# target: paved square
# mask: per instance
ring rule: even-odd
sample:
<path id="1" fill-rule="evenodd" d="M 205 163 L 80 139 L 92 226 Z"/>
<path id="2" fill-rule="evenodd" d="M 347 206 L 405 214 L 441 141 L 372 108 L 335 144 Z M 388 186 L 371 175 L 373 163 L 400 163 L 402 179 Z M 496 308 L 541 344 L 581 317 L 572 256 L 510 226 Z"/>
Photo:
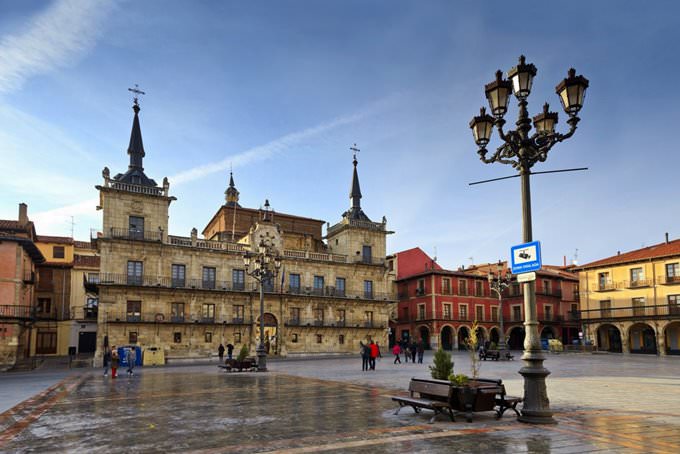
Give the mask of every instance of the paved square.
<path id="1" fill-rule="evenodd" d="M 553 372 L 547 386 L 558 426 L 530 426 L 517 422 L 511 413 L 498 422 L 491 413 L 476 414 L 472 424 L 459 417 L 454 424 L 441 416 L 435 424 L 428 424 L 429 412 L 415 414 L 408 408 L 393 416 L 395 406 L 387 395 L 403 392 L 411 376 L 427 377 L 428 355 L 424 364 L 394 365 L 388 357 L 379 362 L 375 372 L 362 372 L 359 358 L 271 361 L 269 374 L 218 372 L 215 365 L 184 367 L 142 368 L 135 377 L 103 378 L 96 370 L 68 376 L 31 400 L 0 415 L 0 450 L 4 452 L 91 452 L 97 449 L 132 452 L 369 452 L 373 453 L 418 452 L 680 452 L 680 358 L 636 356 L 570 354 L 550 357 L 546 364 Z M 483 363 L 481 376 L 503 378 L 509 394 L 521 395 L 521 379 L 517 373 L 522 361 Z M 467 355 L 455 354 L 455 372 L 469 371 Z M 0 385 L 12 379 L 5 375 Z"/>

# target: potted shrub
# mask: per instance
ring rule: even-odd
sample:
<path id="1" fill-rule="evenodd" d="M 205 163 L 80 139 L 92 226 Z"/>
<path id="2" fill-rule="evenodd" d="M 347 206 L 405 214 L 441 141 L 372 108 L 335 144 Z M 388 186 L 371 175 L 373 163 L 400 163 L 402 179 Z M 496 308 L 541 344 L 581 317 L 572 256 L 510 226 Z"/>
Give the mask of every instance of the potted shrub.
<path id="1" fill-rule="evenodd" d="M 454 364 L 449 353 L 445 351 L 440 347 L 434 355 L 433 360 L 433 365 L 429 366 L 430 371 L 433 379 L 445 380 L 449 379 L 449 377 L 453 372 L 453 368 Z"/>

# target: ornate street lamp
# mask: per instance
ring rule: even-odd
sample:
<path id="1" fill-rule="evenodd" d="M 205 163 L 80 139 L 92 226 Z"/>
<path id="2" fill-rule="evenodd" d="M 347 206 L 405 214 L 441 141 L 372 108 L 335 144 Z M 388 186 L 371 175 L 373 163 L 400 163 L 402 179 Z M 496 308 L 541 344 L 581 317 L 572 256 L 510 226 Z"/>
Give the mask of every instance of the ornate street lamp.
<path id="1" fill-rule="evenodd" d="M 272 238 L 266 237 L 261 240 L 258 246 L 258 253 L 246 252 L 243 256 L 243 260 L 246 273 L 256 279 L 259 285 L 260 307 L 260 340 L 256 350 L 258 361 L 258 371 L 262 372 L 267 371 L 266 362 L 266 358 L 267 354 L 264 342 L 265 331 L 264 330 L 264 284 L 273 282 L 281 267 L 281 260 L 272 243 Z"/>
<path id="2" fill-rule="evenodd" d="M 502 272 L 503 265 L 499 259 L 497 266 L 497 275 L 489 271 L 488 276 L 489 288 L 497 294 L 499 302 L 499 321 L 501 333 L 499 339 L 499 350 L 503 352 L 507 350 L 504 327 L 502 299 L 502 292 L 511 285 L 511 276 L 508 272 L 503 277 Z M 505 354 L 501 352 L 502 356 Z"/>
<path id="3" fill-rule="evenodd" d="M 537 132 L 531 135 L 532 123 L 527 110 L 527 103 L 536 69 L 534 65 L 526 63 L 525 57 L 521 55 L 518 65 L 508 72 L 508 80 L 504 80 L 501 71 L 496 72 L 496 79 L 484 88 L 499 136 L 503 142 L 489 158 L 486 147 L 490 141 L 489 116 L 482 112 L 480 116 L 474 117 L 470 124 L 481 161 L 488 164 L 498 162 L 511 165 L 520 172 L 523 230 L 523 243 L 532 242 L 530 183 L 531 168 L 538 162 L 544 162 L 550 150 L 556 143 L 564 141 L 573 135 L 580 119 L 577 115 L 583 105 L 586 90 L 589 84 L 588 80 L 582 76 L 577 76 L 573 68 L 568 71 L 568 77 L 557 85 L 556 90 L 564 110 L 569 117 L 567 123 L 570 128 L 566 135 L 554 131 L 558 118 L 557 113 L 549 112 L 549 105 L 545 105 L 542 113 L 532 119 Z M 522 358 L 526 365 L 518 371 L 524 378 L 524 404 L 519 421 L 530 423 L 554 424 L 546 389 L 545 378 L 550 372 L 543 367 L 544 356 L 541 349 L 538 327 L 535 290 L 535 281 L 524 283 L 525 332 L 524 353 Z M 504 131 L 504 116 L 507 111 L 510 87 L 518 101 L 519 112 L 515 130 Z"/>

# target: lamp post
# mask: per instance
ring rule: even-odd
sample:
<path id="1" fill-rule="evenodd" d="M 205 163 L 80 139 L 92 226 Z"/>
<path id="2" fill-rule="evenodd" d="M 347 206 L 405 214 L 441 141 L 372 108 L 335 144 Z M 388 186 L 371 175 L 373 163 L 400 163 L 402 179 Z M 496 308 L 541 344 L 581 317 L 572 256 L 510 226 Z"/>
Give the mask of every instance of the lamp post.
<path id="1" fill-rule="evenodd" d="M 491 290 L 497 293 L 499 302 L 499 321 L 501 334 L 499 340 L 499 350 L 502 352 L 507 349 L 505 338 L 502 299 L 502 292 L 511 285 L 511 275 L 507 273 L 503 277 L 502 272 L 503 265 L 499 259 L 497 266 L 497 276 L 492 272 L 488 272 L 488 281 Z"/>
<path id="2" fill-rule="evenodd" d="M 243 256 L 244 265 L 247 273 L 258 281 L 259 286 L 260 308 L 260 340 L 256 350 L 258 361 L 258 372 L 267 372 L 266 361 L 267 354 L 264 342 L 264 282 L 272 282 L 277 275 L 281 266 L 281 260 L 275 249 L 270 237 L 266 237 L 261 240 L 258 246 L 258 252 L 246 252 Z M 252 270 L 249 269 L 252 264 Z"/>
<path id="3" fill-rule="evenodd" d="M 496 72 L 496 79 L 485 86 L 485 93 L 493 116 L 487 114 L 483 106 L 480 111 L 480 115 L 473 118 L 470 124 L 481 161 L 488 164 L 497 162 L 510 165 L 519 172 L 521 183 L 522 217 L 523 223 L 523 243 L 532 242 L 531 200 L 530 195 L 530 177 L 532 165 L 546 160 L 549 151 L 556 143 L 564 141 L 573 135 L 580 119 L 577 115 L 583 105 L 584 96 L 589 83 L 583 76 L 577 76 L 573 68 L 569 69 L 568 76 L 556 86 L 556 92 L 568 117 L 567 124 L 571 127 L 565 135 L 554 131 L 559 115 L 549 111 L 549 105 L 545 103 L 542 113 L 533 117 L 534 134 L 530 136 L 532 122 L 527 111 L 527 99 L 531 91 L 533 79 L 537 71 L 533 64 L 527 64 L 524 56 L 520 56 L 518 65 L 508 71 L 508 80 L 503 78 L 503 74 L 500 70 Z M 535 291 L 535 281 L 524 283 L 525 331 L 524 352 L 522 359 L 526 365 L 519 370 L 524 379 L 524 400 L 522 413 L 518 420 L 522 422 L 541 424 L 554 424 L 546 389 L 545 378 L 550 372 L 542 366 L 545 359 L 541 349 L 538 327 Z M 511 93 L 517 98 L 519 111 L 515 130 L 504 131 L 504 120 Z M 486 147 L 490 140 L 494 125 L 503 142 L 489 158 Z"/>

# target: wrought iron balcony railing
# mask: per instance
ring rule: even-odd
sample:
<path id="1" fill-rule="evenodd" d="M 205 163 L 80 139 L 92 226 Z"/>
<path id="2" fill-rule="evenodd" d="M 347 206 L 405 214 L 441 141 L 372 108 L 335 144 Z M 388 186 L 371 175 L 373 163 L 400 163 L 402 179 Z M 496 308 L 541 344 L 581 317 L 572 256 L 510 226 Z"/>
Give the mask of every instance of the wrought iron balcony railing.
<path id="1" fill-rule="evenodd" d="M 194 313 L 185 312 L 178 314 L 174 314 L 167 312 L 157 312 L 153 313 L 139 312 L 119 312 L 111 311 L 106 313 L 106 321 L 110 323 L 152 323 L 175 324 L 205 324 L 228 325 L 247 325 L 251 324 L 250 319 L 233 317 L 230 315 L 223 315 L 207 316 L 201 311 Z"/>

